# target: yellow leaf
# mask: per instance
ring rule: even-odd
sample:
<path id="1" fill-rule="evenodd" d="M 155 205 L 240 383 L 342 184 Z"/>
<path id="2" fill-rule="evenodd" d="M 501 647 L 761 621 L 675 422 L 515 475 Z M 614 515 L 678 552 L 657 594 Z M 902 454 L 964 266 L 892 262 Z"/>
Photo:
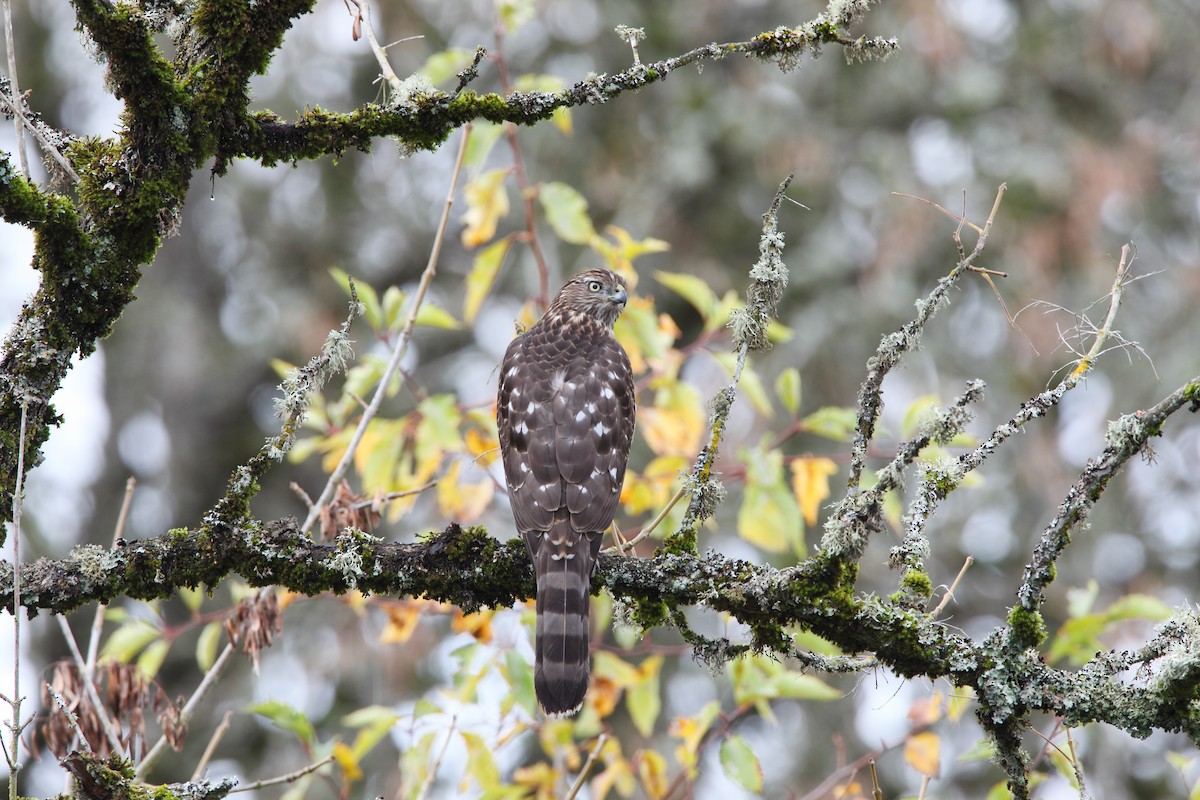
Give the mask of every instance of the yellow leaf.
<path id="1" fill-rule="evenodd" d="M 509 202 L 504 182 L 508 174 L 508 169 L 499 169 L 483 173 L 468 183 L 464 190 L 467 209 L 463 216 L 465 227 L 462 233 L 462 242 L 465 248 L 471 249 L 492 240 L 495 235 L 498 220 L 509 212 Z"/>
<path id="2" fill-rule="evenodd" d="M 615 324 L 614 329 L 615 335 L 626 351 L 635 374 L 641 374 L 651 367 L 659 372 L 675 373 L 682 356 L 673 346 L 681 331 L 668 314 L 656 314 L 652 297 L 631 297 L 624 311 Z"/>
<path id="3" fill-rule="evenodd" d="M 935 778 L 940 776 L 940 738 L 936 733 L 926 732 L 909 737 L 905 743 L 904 753 L 905 759 L 914 769 L 922 774 Z"/>
<path id="4" fill-rule="evenodd" d="M 819 457 L 806 457 L 791 461 L 792 487 L 808 527 L 816 525 L 821 502 L 830 495 L 829 478 L 837 472 L 838 468 L 837 464 L 829 458 Z"/>
<path id="5" fill-rule="evenodd" d="M 969 708 L 975 699 L 974 691 L 969 687 L 955 687 L 954 693 L 951 696 L 947 715 L 951 721 L 958 722 Z"/>
<path id="6" fill-rule="evenodd" d="M 666 504 L 672 496 L 679 481 L 681 473 L 686 472 L 691 460 L 684 456 L 658 456 L 651 461 L 640 475 L 633 472 L 627 472 L 620 499 L 621 506 L 629 515 L 637 515 L 651 510 L 656 511 Z"/>
<path id="7" fill-rule="evenodd" d="M 483 301 L 490 292 L 494 284 L 500 268 L 511 243 L 511 239 L 506 237 L 489 245 L 477 254 L 465 281 L 464 320 L 469 326 L 473 322 Z"/>
<path id="8" fill-rule="evenodd" d="M 359 591 L 353 590 L 340 597 L 341 601 L 351 609 L 356 615 L 360 617 L 364 615 L 368 606 L 368 599 Z M 300 596 L 292 592 L 293 597 Z M 281 610 L 284 607 L 281 601 Z"/>
<path id="9" fill-rule="evenodd" d="M 645 793 L 650 800 L 658 800 L 665 797 L 669 787 L 668 766 L 665 758 L 660 754 L 654 751 L 642 750 L 635 755 L 636 768 L 639 780 Z"/>
<path id="10" fill-rule="evenodd" d="M 780 452 L 761 445 L 752 449 L 743 449 L 739 458 L 747 465 L 746 487 L 737 520 L 737 530 L 741 537 L 770 552 L 784 552 L 790 549 L 799 556 L 804 553 L 804 531 L 802 518 L 794 494 L 786 485 L 783 474 L 783 458 Z"/>
<path id="11" fill-rule="evenodd" d="M 692 456 L 698 451 L 706 422 L 702 402 L 696 389 L 690 385 L 676 380 L 669 380 L 656 392 L 654 406 L 639 410 L 639 431 L 651 449 L 658 455 Z"/>
<path id="12" fill-rule="evenodd" d="M 653 732 L 654 726 L 661 708 L 661 695 L 659 677 L 663 660 L 662 655 L 655 655 L 647 658 L 637 669 L 638 678 L 627 694 L 626 706 L 637 730 L 645 737 L 649 737 Z"/>
<path id="13" fill-rule="evenodd" d="M 446 473 L 438 480 L 437 491 L 439 509 L 444 516 L 459 522 L 469 522 L 477 520 L 490 503 L 495 491 L 495 485 L 487 476 L 481 483 L 462 483 L 459 478 L 462 462 L 456 460 L 452 462 Z"/>
<path id="14" fill-rule="evenodd" d="M 363 774 L 357 759 L 349 746 L 342 742 L 336 742 L 333 747 L 332 756 L 348 781 L 356 781 L 363 778 Z"/>

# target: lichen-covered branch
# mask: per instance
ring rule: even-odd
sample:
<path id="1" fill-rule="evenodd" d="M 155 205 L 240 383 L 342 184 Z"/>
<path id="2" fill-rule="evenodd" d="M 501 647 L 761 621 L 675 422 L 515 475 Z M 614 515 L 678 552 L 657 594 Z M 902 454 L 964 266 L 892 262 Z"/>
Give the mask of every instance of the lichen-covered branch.
<path id="1" fill-rule="evenodd" d="M 557 109 L 600 104 L 665 79 L 671 72 L 700 62 L 721 60 L 730 55 L 742 54 L 776 62 L 784 69 L 794 68 L 804 54 L 815 56 L 823 44 L 839 44 L 859 58 L 883 58 L 897 50 L 893 39 L 849 39 L 844 31 L 859 15 L 832 17 L 823 14 L 810 23 L 792 28 L 779 28 L 746 41 L 706 45 L 674 57 L 650 63 L 639 63 L 620 72 L 589 77 L 560 92 L 514 92 L 506 97 L 458 90 L 452 93 L 433 90 L 408 92 L 401 103 L 388 105 L 369 104 L 344 114 L 317 108 L 307 110 L 293 123 L 283 123 L 271 112 L 252 114 L 223 150 L 218 170 L 233 157 L 255 158 L 267 165 L 314 158 L 351 149 L 367 150 L 376 137 L 395 137 L 407 150 L 432 150 L 441 145 L 452 131 L 473 119 L 529 125 L 549 119 Z"/>
<path id="2" fill-rule="evenodd" d="M 79 24 L 104 59 L 115 95 L 125 103 L 122 133 L 109 139 L 50 136 L 50 147 L 78 177 L 74 199 L 43 192 L 17 173 L 5 155 L 0 155 L 0 218 L 30 227 L 36 234 L 34 265 L 42 274 L 41 287 L 25 306 L 0 348 L 0 495 L 10 495 L 16 483 L 15 444 L 22 402 L 28 406 L 30 466 L 38 462 L 40 451 L 58 417 L 49 403 L 70 367 L 73 354 L 89 355 L 131 302 L 144 265 L 152 261 L 164 236 L 174 230 L 193 172 L 210 157 L 220 175 L 234 158 L 250 156 L 267 164 L 339 154 L 349 148 L 369 149 L 374 137 L 395 137 L 408 149 L 436 149 L 454 129 L 476 118 L 530 124 L 550 117 L 556 108 L 601 103 L 655 82 L 683 66 L 741 53 L 793 66 L 802 54 L 815 55 L 823 44 L 837 44 L 855 58 L 886 55 L 896 47 L 894 40 L 849 38 L 846 30 L 867 10 L 871 2 L 835 0 L 826 13 L 796 28 L 780 28 L 743 42 L 707 46 L 651 64 L 638 64 L 613 76 L 593 76 L 560 93 L 518 93 L 505 98 L 466 91 L 461 83 L 453 94 L 414 90 L 387 106 L 366 105 L 345 115 L 310 108 L 293 124 L 284 124 L 268 112 L 249 112 L 249 77 L 264 71 L 294 19 L 310 10 L 315 0 L 272 0 L 256 3 L 209 0 L 178 6 L 73 0 Z M 175 35 L 173 59 L 166 58 L 154 38 L 169 27 Z"/>
<path id="3" fill-rule="evenodd" d="M 882 387 L 884 378 L 901 360 L 903 356 L 917 347 L 928 323 L 940 308 L 948 303 L 948 294 L 963 274 L 972 268 L 986 246 L 990 231 L 1006 189 L 1002 184 L 998 190 L 988 219 L 979 232 L 975 246 L 969 254 L 963 254 L 948 274 L 942 277 L 927 296 L 917 301 L 917 315 L 898 330 L 883 337 L 875 353 L 867 362 L 868 374 L 860 388 L 858 398 L 857 426 L 852 446 L 847 492 L 834 508 L 826 524 L 821 549 L 843 558 L 857 559 L 865 548 L 870 535 L 881 526 L 880 516 L 863 513 L 870 508 L 870 497 L 864 509 L 860 487 L 868 446 L 874 435 L 875 427 L 883 408 Z"/>
<path id="4" fill-rule="evenodd" d="M 685 489 L 690 498 L 679 530 L 667 536 L 663 547 L 669 551 L 695 553 L 697 549 L 697 526 L 712 515 L 723 496 L 723 488 L 712 472 L 722 436 L 736 396 L 736 390 L 750 350 L 763 350 L 769 346 L 767 330 L 769 324 L 777 315 L 777 307 L 788 284 L 789 273 L 782 259 L 784 237 L 777 227 L 778 209 L 793 178 L 790 174 L 780 185 L 763 219 L 759 258 L 750 270 L 750 284 L 747 290 L 747 305 L 731 314 L 729 322 L 737 355 L 736 364 L 729 384 L 713 398 L 708 440 L 685 479 Z"/>
<path id="5" fill-rule="evenodd" d="M 1057 512 L 1042 534 L 1031 561 L 1026 567 L 1022 584 L 1017 594 L 1020 606 L 1025 612 L 1038 613 L 1045 588 L 1054 579 L 1054 563 L 1069 542 L 1072 532 L 1085 521 L 1109 482 L 1131 458 L 1144 452 L 1151 438 L 1160 434 L 1161 427 L 1167 418 L 1186 404 L 1191 404 L 1193 412 L 1200 393 L 1200 374 L 1150 408 L 1125 415 L 1111 423 L 1107 433 L 1105 450 L 1098 458 L 1090 460 L 1080 477 L 1068 492 Z M 1023 639 L 1014 632 L 1020 646 L 1033 646 L 1037 644 Z"/>

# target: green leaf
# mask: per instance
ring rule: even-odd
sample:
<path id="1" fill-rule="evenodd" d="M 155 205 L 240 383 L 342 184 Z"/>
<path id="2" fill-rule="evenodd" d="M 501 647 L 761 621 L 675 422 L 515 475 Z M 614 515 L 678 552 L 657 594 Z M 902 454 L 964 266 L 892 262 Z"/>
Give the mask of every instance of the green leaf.
<path id="1" fill-rule="evenodd" d="M 761 766 L 751 747 L 742 736 L 734 734 L 724 740 L 720 748 L 720 760 L 726 776 L 746 790 L 757 794 L 763 791 L 763 776 Z"/>
<path id="2" fill-rule="evenodd" d="M 747 361 L 743 368 L 738 385 L 738 389 L 762 416 L 769 418 L 774 417 L 774 409 L 759 375 Z M 724 366 L 731 376 L 736 366 L 737 354 L 732 352 L 713 353 L 716 359 Z"/>
<path id="3" fill-rule="evenodd" d="M 215 662 L 223 630 L 221 623 L 213 622 L 203 628 L 197 641 L 196 650 L 196 658 L 198 666 L 202 672 L 207 672 Z"/>
<path id="4" fill-rule="evenodd" d="M 385 738 L 401 717 L 391 709 L 377 704 L 353 711 L 342 718 L 342 723 L 348 727 L 360 729 L 351 748 L 351 753 L 358 762 L 384 738 Z"/>
<path id="5" fill-rule="evenodd" d="M 382 303 L 386 330 L 395 332 L 401 330 L 407 318 L 401 315 L 406 295 L 398 286 L 392 285 L 385 290 Z"/>
<path id="6" fill-rule="evenodd" d="M 655 271 L 654 276 L 657 281 L 681 296 L 697 310 L 703 320 L 707 322 L 713 315 L 718 305 L 717 297 L 706 281 L 694 275 L 661 271 Z"/>
<path id="7" fill-rule="evenodd" d="M 770 552 L 784 552 L 790 549 L 798 555 L 804 554 L 804 531 L 801 513 L 792 490 L 784 478 L 782 452 L 761 445 L 750 450 L 742 449 L 739 457 L 747 466 L 747 483 L 737 521 L 737 531 L 742 538 Z"/>
<path id="8" fill-rule="evenodd" d="M 803 700 L 830 701 L 842 699 L 843 693 L 815 676 L 802 674 L 791 670 L 787 670 L 772 677 L 768 683 L 769 687 L 775 691 L 777 697 Z"/>
<path id="9" fill-rule="evenodd" d="M 594 655 L 593 673 L 596 677 L 610 680 L 618 687 L 628 687 L 638 680 L 639 676 L 637 668 L 608 651 L 599 651 Z"/>
<path id="10" fill-rule="evenodd" d="M 505 125 L 478 120 L 472 123 L 471 133 L 464 156 L 464 163 L 467 168 L 473 169 L 483 165 L 498 139 L 504 134 Z"/>
<path id="11" fill-rule="evenodd" d="M 663 660 L 662 656 L 651 656 L 644 661 L 638 670 L 639 675 L 638 679 L 629 690 L 626 696 L 626 705 L 633 723 L 641 735 L 648 738 L 652 735 L 656 721 L 661 709 L 660 673 Z"/>
<path id="12" fill-rule="evenodd" d="M 415 323 L 417 325 L 452 330 L 460 329 L 462 325 L 447 311 L 426 301 L 421 306 L 417 313 Z"/>
<path id="13" fill-rule="evenodd" d="M 857 417 L 855 409 L 847 407 L 837 407 L 827 406 L 819 409 L 801 420 L 805 430 L 811 433 L 840 442 L 848 442 L 857 427 Z"/>
<path id="14" fill-rule="evenodd" d="M 801 406 L 801 378 L 798 368 L 790 367 L 780 373 L 775 380 L 774 387 L 777 397 L 791 415 L 796 416 Z"/>
<path id="15" fill-rule="evenodd" d="M 1150 622 L 1159 622 L 1168 618 L 1171 613 L 1170 608 L 1159 599 L 1143 594 L 1129 594 L 1121 597 L 1101 612 L 1084 614 L 1067 620 L 1055 634 L 1046 656 L 1050 664 L 1065 658 L 1077 665 L 1085 663 L 1098 651 L 1106 648 L 1099 637 L 1113 624 L 1129 620 L 1144 620 Z M 1080 611 L 1091 607 L 1095 596 L 1092 581 L 1087 590 L 1077 590 L 1069 602 L 1073 611 Z"/>
<path id="16" fill-rule="evenodd" d="M 587 213 L 587 201 L 579 192 L 569 185 L 559 182 L 541 183 L 538 197 L 550 225 L 560 239 L 571 244 L 586 244 L 597 236 L 592 222 Z"/>
<path id="17" fill-rule="evenodd" d="M 455 396 L 451 394 L 439 394 L 425 399 L 418 406 L 417 410 L 421 417 L 417 435 L 446 450 L 456 451 L 462 449 L 463 444 L 459 429 L 462 417 L 455 400 Z"/>
<path id="18" fill-rule="evenodd" d="M 305 745 L 312 747 L 317 743 L 315 731 L 311 723 L 303 713 L 280 701 L 271 700 L 247 706 L 245 710 L 249 713 L 257 714 L 266 718 L 280 729 L 291 732 L 297 735 Z"/>
<path id="19" fill-rule="evenodd" d="M 466 745 L 468 757 L 466 768 L 466 774 L 472 777 L 482 790 L 487 790 L 495 788 L 500 784 L 500 774 L 489 746 L 480 735 L 466 732 L 460 732 Z"/>
<path id="20" fill-rule="evenodd" d="M 531 663 L 513 648 L 505 650 L 505 660 L 501 670 L 508 682 L 512 699 L 531 715 L 536 717 L 537 704 L 535 698 L 533 668 Z"/>
<path id="21" fill-rule="evenodd" d="M 194 613 L 198 611 L 202 604 L 204 599 L 205 593 L 199 588 L 181 587 L 178 591 L 179 596 L 189 610 Z"/>
<path id="22" fill-rule="evenodd" d="M 474 51 L 462 49 L 450 49 L 431 54 L 419 71 L 427 77 L 435 85 L 442 83 L 468 67 L 474 59 Z"/>
<path id="23" fill-rule="evenodd" d="M 468 326 L 473 323 L 483 301 L 490 292 L 495 282 L 498 273 L 511 244 L 511 239 L 505 237 L 494 242 L 477 253 L 466 279 L 463 317 Z"/>
<path id="24" fill-rule="evenodd" d="M 138 657 L 137 666 L 144 676 L 148 678 L 154 678 L 157 674 L 172 643 L 164 638 L 149 644 Z"/>
<path id="25" fill-rule="evenodd" d="M 364 308 L 364 315 L 373 330 L 378 331 L 382 330 L 384 317 L 377 293 L 373 287 L 360 280 L 355 280 L 354 284 L 358 297 Z M 351 275 L 338 268 L 331 268 L 329 271 L 331 276 L 349 298 L 350 290 Z"/>
<path id="26" fill-rule="evenodd" d="M 134 619 L 124 623 L 109 635 L 105 641 L 101 651 L 101 658 L 112 658 L 122 663 L 129 663 L 145 647 L 162 636 L 162 630 L 141 619 Z"/>

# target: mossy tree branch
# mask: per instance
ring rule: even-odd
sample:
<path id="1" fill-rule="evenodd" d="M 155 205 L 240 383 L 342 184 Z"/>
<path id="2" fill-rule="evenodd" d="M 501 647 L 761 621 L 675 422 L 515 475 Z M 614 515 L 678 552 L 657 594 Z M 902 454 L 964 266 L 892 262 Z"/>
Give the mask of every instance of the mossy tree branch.
<path id="1" fill-rule="evenodd" d="M 144 266 L 152 261 L 164 236 L 174 230 L 194 171 L 212 157 L 219 175 L 235 157 L 253 157 L 267 164 L 339 154 L 349 148 L 368 150 L 376 137 L 395 137 L 406 150 L 436 149 L 454 129 L 474 119 L 530 124 L 550 117 L 556 108 L 601 103 L 660 80 L 678 68 L 740 52 L 793 67 L 802 54 L 815 55 L 823 44 L 838 44 L 853 58 L 885 56 L 896 47 L 894 40 L 849 38 L 846 30 L 867 10 L 870 0 L 839 2 L 807 24 L 768 32 L 748 41 L 706 46 L 653 64 L 639 64 L 615 75 L 592 77 L 561 93 L 515 93 L 507 98 L 464 91 L 419 94 L 389 107 L 366 105 L 345 115 L 310 109 L 294 124 L 282 124 L 269 112 L 249 112 L 248 79 L 264 71 L 294 19 L 310 10 L 315 0 L 203 0 L 177 18 L 174 60 L 166 58 L 153 39 L 174 13 L 165 6 L 148 13 L 143 6 L 102 0 L 74 0 L 78 22 L 107 63 L 112 92 L 125 103 L 122 133 L 109 139 L 54 136 L 79 178 L 73 198 L 42 191 L 19 175 L 0 154 L 0 216 L 33 229 L 36 236 L 33 266 L 42 273 L 41 286 L 25 305 L 0 350 L 0 496 L 10 496 L 17 481 L 15 457 L 22 403 L 28 404 L 27 464 L 34 467 L 57 416 L 50 403 L 76 355 L 89 356 L 132 300 Z"/>

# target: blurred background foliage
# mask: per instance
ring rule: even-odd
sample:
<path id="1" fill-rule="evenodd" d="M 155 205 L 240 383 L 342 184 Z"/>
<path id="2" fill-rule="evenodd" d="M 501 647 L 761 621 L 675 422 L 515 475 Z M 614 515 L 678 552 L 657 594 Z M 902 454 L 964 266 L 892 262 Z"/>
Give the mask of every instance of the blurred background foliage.
<path id="1" fill-rule="evenodd" d="M 897 37 L 902 50 L 888 61 L 848 65 L 834 48 L 788 72 L 742 56 L 671 74 L 663 83 L 515 134 L 528 184 L 548 188 L 533 213 L 553 288 L 574 271 L 618 258 L 622 237 L 645 244 L 624 338 L 667 336 L 664 361 L 643 374 L 641 427 L 623 527 L 636 528 L 659 511 L 693 452 L 690 427 L 729 374 L 719 301 L 744 288 L 766 206 L 783 176 L 797 175 L 780 215 L 792 280 L 780 314 L 788 334 L 752 363 L 762 392 L 738 399 L 720 464 L 730 495 L 700 544 L 755 561 L 791 564 L 820 538 L 801 488 L 830 475 L 835 495 L 846 470 L 836 408 L 851 405 L 879 337 L 912 317 L 914 301 L 955 263 L 954 220 L 911 194 L 983 223 L 1000 182 L 1009 186 L 983 265 L 1009 273 L 996 287 L 971 274 L 927 332 L 923 348 L 885 383 L 884 444 L 908 431 L 920 408 L 949 401 L 971 377 L 989 383 L 973 432 L 991 430 L 1071 363 L 1076 316 L 1108 293 L 1122 244 L 1133 242 L 1139 279 L 1126 293 L 1117 327 L 1140 348 L 1109 353 L 1083 386 L 991 460 L 977 483 L 950 496 L 931 525 L 933 583 L 948 584 L 972 555 L 947 622 L 978 638 L 1002 621 L 1028 554 L 1085 460 L 1101 451 L 1107 420 L 1149 405 L 1195 373 L 1200 339 L 1200 80 L 1194 52 L 1200 21 L 1189 2 L 1124 0 L 900 0 L 875 7 L 857 33 Z M 154 778 L 184 780 L 224 711 L 238 712 L 208 772 L 257 779 L 299 768 L 343 741 L 336 781 L 314 779 L 289 789 L 329 797 L 360 768 L 355 796 L 420 792 L 424 774 L 442 764 L 429 796 L 483 795 L 488 763 L 528 787 L 555 786 L 586 757 L 603 725 L 611 732 L 587 796 L 655 794 L 692 767 L 696 797 L 742 796 L 760 771 L 765 796 L 806 796 L 833 775 L 846 798 L 870 785 L 837 769 L 877 748 L 885 796 L 915 795 L 940 744 L 939 797 L 984 797 L 1001 775 L 976 749 L 980 731 L 945 699 L 953 690 L 879 673 L 811 682 L 765 659 L 736 663 L 716 677 L 694 662 L 671 630 L 644 639 L 609 624 L 611 602 L 596 600 L 602 637 L 589 708 L 579 724 L 528 725 L 528 609 L 476 620 L 411 599 L 284 599 L 284 634 L 253 671 L 240 661 L 206 702 L 181 755 L 168 757 Z M 406 156 L 383 140 L 371 152 L 271 169 L 239 161 L 220 179 L 196 176 L 179 234 L 166 242 L 117 328 L 56 399 L 67 420 L 29 481 L 26 554 L 59 556 L 77 542 L 109 543 L 128 476 L 138 480 L 124 536 L 137 539 L 195 523 L 222 492 L 228 473 L 274 432 L 275 362 L 304 363 L 346 311 L 337 268 L 379 296 L 379 319 L 355 323 L 359 390 L 393 335 L 384 308 L 413 289 L 430 253 L 460 134 L 437 152 Z M 373 533 L 402 542 L 455 518 L 475 518 L 501 539 L 514 534 L 507 507 L 485 467 L 496 368 L 516 321 L 536 318 L 539 283 L 508 138 L 500 136 L 466 168 L 430 301 L 453 319 L 420 328 L 353 487 L 371 493 L 371 457 L 406 460 L 413 481 L 450 476 L 448 484 L 392 507 Z M 481 44 L 503 59 L 513 86 L 549 88 L 629 66 L 631 50 L 612 30 L 619 24 L 645 28 L 641 59 L 668 58 L 712 41 L 735 41 L 816 16 L 819 4 L 758 0 L 587 3 L 583 0 L 383 0 L 373 14 L 397 73 L 439 69 Z M 1154 452 L 1116 481 L 1064 558 L 1046 606 L 1055 660 L 1138 644 L 1164 609 L 1193 599 L 1200 532 L 1200 423 L 1175 417 Z M 267 73 L 252 82 L 253 106 L 289 116 L 311 105 L 342 111 L 381 97 L 377 65 L 339 0 L 322 0 L 296 24 Z M 120 110 L 79 38 L 68 3 L 14 1 L 20 83 L 49 122 L 79 134 L 111 134 Z M 1197 779 L 1196 750 L 1182 738 L 1159 733 L 1142 742 L 1095 726 L 1073 734 L 1087 783 L 1107 798 L 1187 797 Z M 216 647 L 212 615 L 241 596 L 231 581 L 210 600 L 130 605 L 127 619 L 151 619 L 157 635 L 142 642 L 126 633 L 115 654 L 136 660 L 152 641 L 171 640 L 147 662 L 171 696 L 189 694 Z M 260 519 L 306 512 L 290 481 L 316 496 L 325 480 L 321 457 L 276 468 L 254 505 Z M 25 230 L 0 228 L 0 315 L 9 320 L 36 281 Z M 301 451 L 334 451 L 341 420 L 354 417 L 354 396 L 332 388 Z M 492 290 L 465 308 L 469 276 L 490 243 L 508 237 Z M 424 419 L 442 420 L 444 440 L 424 473 L 415 449 L 393 449 Z M 1031 740 L 1050 797 L 1077 796 L 1058 752 Z M 897 584 L 879 540 L 863 559 L 860 589 L 888 595 Z M 26 663 L 37 672 L 66 652 L 58 631 L 37 621 Z M 46 795 L 62 788 L 53 759 L 32 766 L 24 791 Z M 784 549 L 746 532 L 767 513 L 780 514 L 790 537 Z M 497 62 L 487 59 L 473 89 L 501 91 Z M 738 637 L 737 626 L 697 613 L 697 627 Z M 608 250 L 570 228 L 584 218 L 575 194 Z M 495 233 L 464 217 L 469 205 L 494 212 Z M 790 425 L 818 411 L 833 437 Z M 1040 730 L 1067 749 L 1052 719 Z"/>

